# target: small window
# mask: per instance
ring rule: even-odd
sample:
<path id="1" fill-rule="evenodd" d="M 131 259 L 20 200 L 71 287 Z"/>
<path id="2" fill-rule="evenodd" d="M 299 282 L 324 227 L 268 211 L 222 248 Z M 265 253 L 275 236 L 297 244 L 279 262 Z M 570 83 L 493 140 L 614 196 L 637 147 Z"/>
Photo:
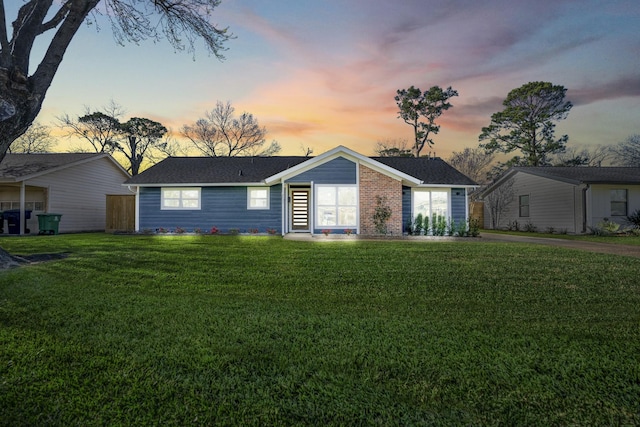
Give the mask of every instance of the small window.
<path id="1" fill-rule="evenodd" d="M 270 205 L 269 200 L 269 193 L 270 189 L 267 187 L 250 187 L 247 191 L 247 209 L 269 209 Z"/>
<path id="2" fill-rule="evenodd" d="M 611 205 L 611 216 L 627 216 L 627 189 L 615 189 L 610 191 Z"/>
<path id="3" fill-rule="evenodd" d="M 201 188 L 162 188 L 161 193 L 161 210 L 200 210 L 201 202 Z"/>
<path id="4" fill-rule="evenodd" d="M 519 216 L 522 217 L 529 217 L 529 195 L 520 195 L 519 198 Z"/>

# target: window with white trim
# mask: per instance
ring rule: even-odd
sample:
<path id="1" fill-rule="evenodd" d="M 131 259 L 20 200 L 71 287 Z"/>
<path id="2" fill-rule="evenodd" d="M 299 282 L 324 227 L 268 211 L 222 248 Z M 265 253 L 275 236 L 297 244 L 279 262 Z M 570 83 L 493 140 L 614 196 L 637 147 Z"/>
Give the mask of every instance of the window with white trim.
<path id="1" fill-rule="evenodd" d="M 25 209 L 33 211 L 44 211 L 44 202 L 38 201 L 25 201 Z M 3 211 L 15 209 L 20 209 L 20 201 L 0 201 L 0 211 Z"/>
<path id="2" fill-rule="evenodd" d="M 440 215 L 446 218 L 449 217 L 449 191 L 425 190 L 413 190 L 413 217 L 415 218 L 418 214 L 422 214 L 424 216 Z"/>
<path id="3" fill-rule="evenodd" d="M 270 187 L 248 187 L 247 192 L 247 209 L 257 210 L 262 209 L 269 209 L 270 205 L 269 196 Z"/>
<path id="4" fill-rule="evenodd" d="M 316 213 L 316 226 L 321 227 L 357 227 L 357 208 L 358 194 L 356 185 L 315 185 Z"/>
<path id="5" fill-rule="evenodd" d="M 192 187 L 178 188 L 169 187 L 161 189 L 161 210 L 201 210 L 201 188 L 197 187 Z"/>
<path id="6" fill-rule="evenodd" d="M 611 189 L 610 192 L 610 204 L 611 216 L 627 216 L 627 189 Z"/>

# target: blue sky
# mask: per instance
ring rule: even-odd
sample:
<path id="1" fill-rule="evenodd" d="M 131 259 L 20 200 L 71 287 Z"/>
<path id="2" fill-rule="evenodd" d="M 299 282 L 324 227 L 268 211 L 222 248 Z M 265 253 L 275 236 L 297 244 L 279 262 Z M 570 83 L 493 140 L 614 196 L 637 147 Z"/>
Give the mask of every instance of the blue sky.
<path id="1" fill-rule="evenodd" d="M 48 94 L 39 120 L 47 125 L 62 113 L 81 114 L 85 106 L 100 107 L 112 99 L 125 107 L 128 115 L 155 119 L 176 131 L 184 124 L 191 123 L 215 106 L 216 101 L 231 101 L 238 112 L 252 112 L 268 131 L 268 141 L 277 140 L 287 155 L 302 154 L 301 146 L 313 148 L 315 155 L 341 144 L 365 154 L 372 154 L 377 141 L 412 137 L 412 129 L 397 117 L 396 90 L 414 85 L 424 90 L 434 85 L 454 87 L 461 94 L 451 102 L 455 105 L 440 118 L 441 129 L 433 149 L 440 157 L 478 144 L 478 136 L 509 91 L 530 81 L 548 81 L 568 88 L 567 98 L 575 104 L 567 119 L 557 126 L 557 133 L 569 133 L 569 147 L 616 143 L 640 131 L 640 4 L 635 0 L 606 1 L 576 0 L 511 0 L 465 1 L 403 0 L 396 2 L 376 0 L 329 0 L 322 2 L 237 0 L 223 0 L 215 15 L 217 24 L 228 26 L 237 38 L 228 42 L 225 62 L 207 55 L 202 45 L 194 56 L 173 50 L 168 43 L 143 42 L 139 45 L 118 46 L 114 41 L 108 22 L 83 27 L 71 45 Z M 10 21 L 16 15 L 7 10 Z M 57 149 L 64 151 L 64 142 Z"/>

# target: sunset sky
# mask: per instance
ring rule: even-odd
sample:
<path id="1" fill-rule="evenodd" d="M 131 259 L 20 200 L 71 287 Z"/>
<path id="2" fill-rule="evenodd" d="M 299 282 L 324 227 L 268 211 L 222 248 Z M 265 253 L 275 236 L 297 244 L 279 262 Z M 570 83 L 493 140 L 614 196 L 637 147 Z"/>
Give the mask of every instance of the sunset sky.
<path id="1" fill-rule="evenodd" d="M 328 0 L 324 2 L 244 0 L 223 0 L 216 13 L 217 24 L 228 27 L 237 38 L 228 42 L 225 62 L 208 55 L 201 44 L 194 58 L 189 53 L 175 52 L 167 42 L 120 46 L 114 42 L 109 22 L 83 27 L 71 45 L 46 98 L 39 121 L 48 125 L 60 114 L 80 115 L 86 106 L 101 107 L 113 99 L 127 109 L 126 119 L 133 116 L 152 118 L 177 131 L 183 124 L 190 124 L 214 107 L 217 100 L 232 102 L 238 112 L 249 111 L 268 129 L 268 141 L 277 140 L 283 148 L 282 155 L 302 155 L 302 146 L 312 148 L 317 155 L 340 144 L 370 156 L 377 141 L 412 137 L 412 128 L 399 119 L 394 98 L 397 90 L 413 85 L 424 90 L 432 86 L 453 87 L 461 95 L 451 100 L 454 106 L 440 118 L 441 130 L 435 137 L 435 154 L 447 158 L 451 152 L 477 146 L 481 128 L 489 124 L 491 114 L 502 109 L 501 103 L 509 91 L 531 81 L 548 81 L 568 88 L 567 99 L 575 104 L 567 120 L 558 125 L 557 134 L 569 133 L 569 146 L 612 144 L 640 131 L 640 2 L 636 0 L 491 0 L 487 1 L 421 0 Z M 16 15 L 6 3 L 8 19 L 12 21 Z M 66 151 L 68 142 L 59 143 L 57 151 Z"/>

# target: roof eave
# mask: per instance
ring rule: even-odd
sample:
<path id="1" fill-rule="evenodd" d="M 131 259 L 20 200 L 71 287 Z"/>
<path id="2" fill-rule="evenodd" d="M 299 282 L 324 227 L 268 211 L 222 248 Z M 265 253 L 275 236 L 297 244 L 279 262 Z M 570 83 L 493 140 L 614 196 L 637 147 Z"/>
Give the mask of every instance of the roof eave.
<path id="1" fill-rule="evenodd" d="M 341 145 L 318 156 L 305 161 L 281 172 L 266 178 L 264 182 L 268 185 L 279 182 L 283 182 L 290 177 L 297 175 L 327 162 L 341 156 L 348 158 L 353 161 L 363 163 L 375 170 L 386 175 L 394 177 L 399 180 L 417 185 L 423 182 L 418 179 L 370 158 L 362 155 L 348 148 Z"/>

